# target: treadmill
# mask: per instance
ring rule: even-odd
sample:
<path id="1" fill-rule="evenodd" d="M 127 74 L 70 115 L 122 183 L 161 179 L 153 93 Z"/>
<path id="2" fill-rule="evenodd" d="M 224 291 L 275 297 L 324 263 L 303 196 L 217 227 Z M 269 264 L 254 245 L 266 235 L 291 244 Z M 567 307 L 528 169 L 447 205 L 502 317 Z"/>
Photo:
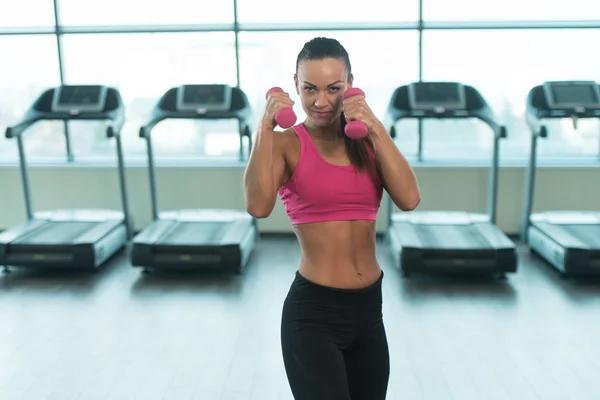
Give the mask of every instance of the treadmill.
<path id="1" fill-rule="evenodd" d="M 171 88 L 162 95 L 153 109 L 150 119 L 140 130 L 140 136 L 146 140 L 148 157 L 148 167 L 151 196 L 153 223 L 133 239 L 131 259 L 133 267 L 142 267 L 145 274 L 153 269 L 175 269 L 233 273 L 238 274 L 243 271 L 258 239 L 257 221 L 245 211 L 222 209 L 188 209 L 159 212 L 156 177 L 151 137 L 151 131 L 160 122 L 167 119 L 237 119 L 240 136 L 240 158 L 243 158 L 242 144 L 244 136 L 251 137 L 251 126 L 252 113 L 247 96 L 240 88 L 222 84 L 185 84 L 180 86 Z M 217 188 L 205 188 L 212 191 Z"/>
<path id="2" fill-rule="evenodd" d="M 395 126 L 398 121 L 407 118 L 422 119 L 458 119 L 475 118 L 489 126 L 494 136 L 494 149 L 490 173 L 489 200 L 489 215 L 454 211 L 415 211 L 400 213 L 393 213 L 395 206 L 389 197 L 387 238 L 395 263 L 406 278 L 413 273 L 434 274 L 489 274 L 504 278 L 506 273 L 517 272 L 517 256 L 515 244 L 496 225 L 496 210 L 500 139 L 507 137 L 506 128 L 497 122 L 490 107 L 478 90 L 473 87 L 457 82 L 424 82 L 420 81 L 401 86 L 394 91 L 386 113 L 385 123 L 388 127 L 391 136 L 395 137 Z"/>
<path id="3" fill-rule="evenodd" d="M 120 134 L 125 121 L 124 107 L 120 93 L 116 89 L 100 85 L 62 85 L 43 92 L 28 110 L 22 120 L 15 125 L 7 128 L 5 137 L 17 139 L 24 197 L 26 207 L 27 221 L 0 233 L 0 263 L 8 272 L 8 267 L 95 269 L 100 266 L 124 246 L 131 237 L 131 229 L 130 216 L 126 191 L 123 152 Z M 115 140 L 118 160 L 118 172 L 120 183 L 122 210 L 84 209 L 60 209 L 34 213 L 30 190 L 30 184 L 24 142 L 25 131 L 37 122 L 47 120 L 78 121 L 89 120 L 109 120 L 106 132 L 107 138 Z"/>
<path id="4" fill-rule="evenodd" d="M 526 193 L 521 226 L 521 239 L 528 244 L 532 252 L 538 255 L 565 276 L 600 275 L 600 211 L 587 211 L 565 210 L 539 212 L 532 215 L 536 166 L 538 138 L 547 138 L 549 130 L 542 120 L 571 118 L 576 130 L 578 119 L 600 118 L 600 91 L 597 83 L 593 81 L 550 81 L 533 87 L 528 94 L 526 106 L 526 114 L 527 122 L 532 134 L 530 161 L 528 165 L 526 183 Z"/>

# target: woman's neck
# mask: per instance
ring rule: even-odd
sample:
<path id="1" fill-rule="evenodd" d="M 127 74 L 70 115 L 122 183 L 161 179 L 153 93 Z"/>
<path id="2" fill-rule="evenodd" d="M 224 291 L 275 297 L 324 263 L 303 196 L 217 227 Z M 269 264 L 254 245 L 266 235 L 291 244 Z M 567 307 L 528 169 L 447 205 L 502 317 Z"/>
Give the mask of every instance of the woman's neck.
<path id="1" fill-rule="evenodd" d="M 303 123 L 308 132 L 314 137 L 323 140 L 327 140 L 336 141 L 341 138 L 340 133 L 341 126 L 339 120 L 328 126 L 323 127 L 317 126 L 307 119 Z"/>

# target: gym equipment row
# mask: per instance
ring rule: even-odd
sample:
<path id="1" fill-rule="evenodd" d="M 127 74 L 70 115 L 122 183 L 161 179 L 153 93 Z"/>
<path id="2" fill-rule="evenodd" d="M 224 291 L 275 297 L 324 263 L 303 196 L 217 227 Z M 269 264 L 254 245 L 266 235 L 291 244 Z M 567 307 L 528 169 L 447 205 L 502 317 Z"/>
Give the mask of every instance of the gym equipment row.
<path id="1" fill-rule="evenodd" d="M 252 114 L 247 95 L 239 88 L 221 84 L 185 84 L 168 89 L 157 101 L 149 119 L 140 129 L 139 136 L 146 141 L 153 223 L 134 237 L 126 189 L 121 131 L 125 121 L 124 105 L 119 90 L 101 85 L 64 85 L 46 90 L 39 96 L 19 123 L 6 129 L 6 137 L 17 140 L 27 220 L 0 233 L 0 265 L 24 267 L 97 269 L 123 247 L 131 244 L 130 258 L 133 266 L 142 268 L 144 272 L 154 269 L 212 269 L 242 274 L 259 238 L 257 221 L 245 211 L 222 209 L 190 209 L 159 211 L 151 133 L 155 126 L 166 119 L 238 119 L 241 146 L 244 136 L 248 137 L 251 149 Z M 517 272 L 518 259 L 515 243 L 496 226 L 496 214 L 500 142 L 508 133 L 480 92 L 474 87 L 458 82 L 414 82 L 396 88 L 390 100 L 384 122 L 394 138 L 396 123 L 403 119 L 478 119 L 486 124 L 494 138 L 489 190 L 489 212 L 485 214 L 449 211 L 417 211 L 396 214 L 389 195 L 386 238 L 396 265 L 406 277 L 414 273 L 460 272 L 490 274 L 501 277 Z M 24 132 L 40 120 L 109 120 L 106 137 L 116 141 L 122 210 L 69 209 L 33 212 L 24 142 Z M 542 120 L 562 118 L 600 118 L 600 91 L 597 83 L 589 81 L 546 82 L 531 89 L 527 98 L 527 121 L 532 133 L 531 155 L 527 171 L 526 203 L 523 211 L 522 238 L 535 253 L 566 275 L 592 274 L 600 272 L 600 212 L 566 211 L 532 213 L 538 138 L 547 138 L 548 129 Z M 361 121 L 349 121 L 345 134 L 356 139 L 363 138 L 367 131 Z M 285 129 L 297 121 L 292 109 L 281 111 L 276 120 Z M 344 96 L 365 95 L 360 89 L 352 89 Z"/>

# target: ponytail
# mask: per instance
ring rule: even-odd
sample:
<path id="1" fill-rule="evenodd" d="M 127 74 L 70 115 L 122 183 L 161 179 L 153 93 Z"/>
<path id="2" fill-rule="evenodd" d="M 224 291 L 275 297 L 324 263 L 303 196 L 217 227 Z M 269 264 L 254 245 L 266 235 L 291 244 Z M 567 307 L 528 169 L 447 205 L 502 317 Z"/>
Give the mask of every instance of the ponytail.
<path id="1" fill-rule="evenodd" d="M 362 139 L 352 139 L 345 135 L 344 131 L 347 124 L 347 121 L 342 111 L 340 118 L 340 134 L 344 139 L 345 146 L 349 156 L 352 165 L 353 165 L 359 170 L 365 170 L 370 165 L 370 158 L 366 146 L 370 146 L 373 150 L 372 142 L 369 136 Z"/>
<path id="2" fill-rule="evenodd" d="M 340 118 L 340 135 L 345 136 L 345 128 L 347 124 L 347 121 L 343 112 L 342 111 Z"/>

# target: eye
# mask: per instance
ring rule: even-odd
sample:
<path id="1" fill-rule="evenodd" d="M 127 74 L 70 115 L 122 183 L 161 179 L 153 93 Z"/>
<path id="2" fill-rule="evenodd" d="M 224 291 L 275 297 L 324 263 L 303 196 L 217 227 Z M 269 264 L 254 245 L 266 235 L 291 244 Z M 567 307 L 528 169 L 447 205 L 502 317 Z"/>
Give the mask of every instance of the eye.
<path id="1" fill-rule="evenodd" d="M 306 87 L 303 89 L 307 92 L 310 92 L 314 90 L 314 88 L 310 87 Z"/>
<path id="2" fill-rule="evenodd" d="M 331 86 L 330 91 L 335 92 L 339 91 L 341 89 L 338 87 L 332 87 Z"/>

